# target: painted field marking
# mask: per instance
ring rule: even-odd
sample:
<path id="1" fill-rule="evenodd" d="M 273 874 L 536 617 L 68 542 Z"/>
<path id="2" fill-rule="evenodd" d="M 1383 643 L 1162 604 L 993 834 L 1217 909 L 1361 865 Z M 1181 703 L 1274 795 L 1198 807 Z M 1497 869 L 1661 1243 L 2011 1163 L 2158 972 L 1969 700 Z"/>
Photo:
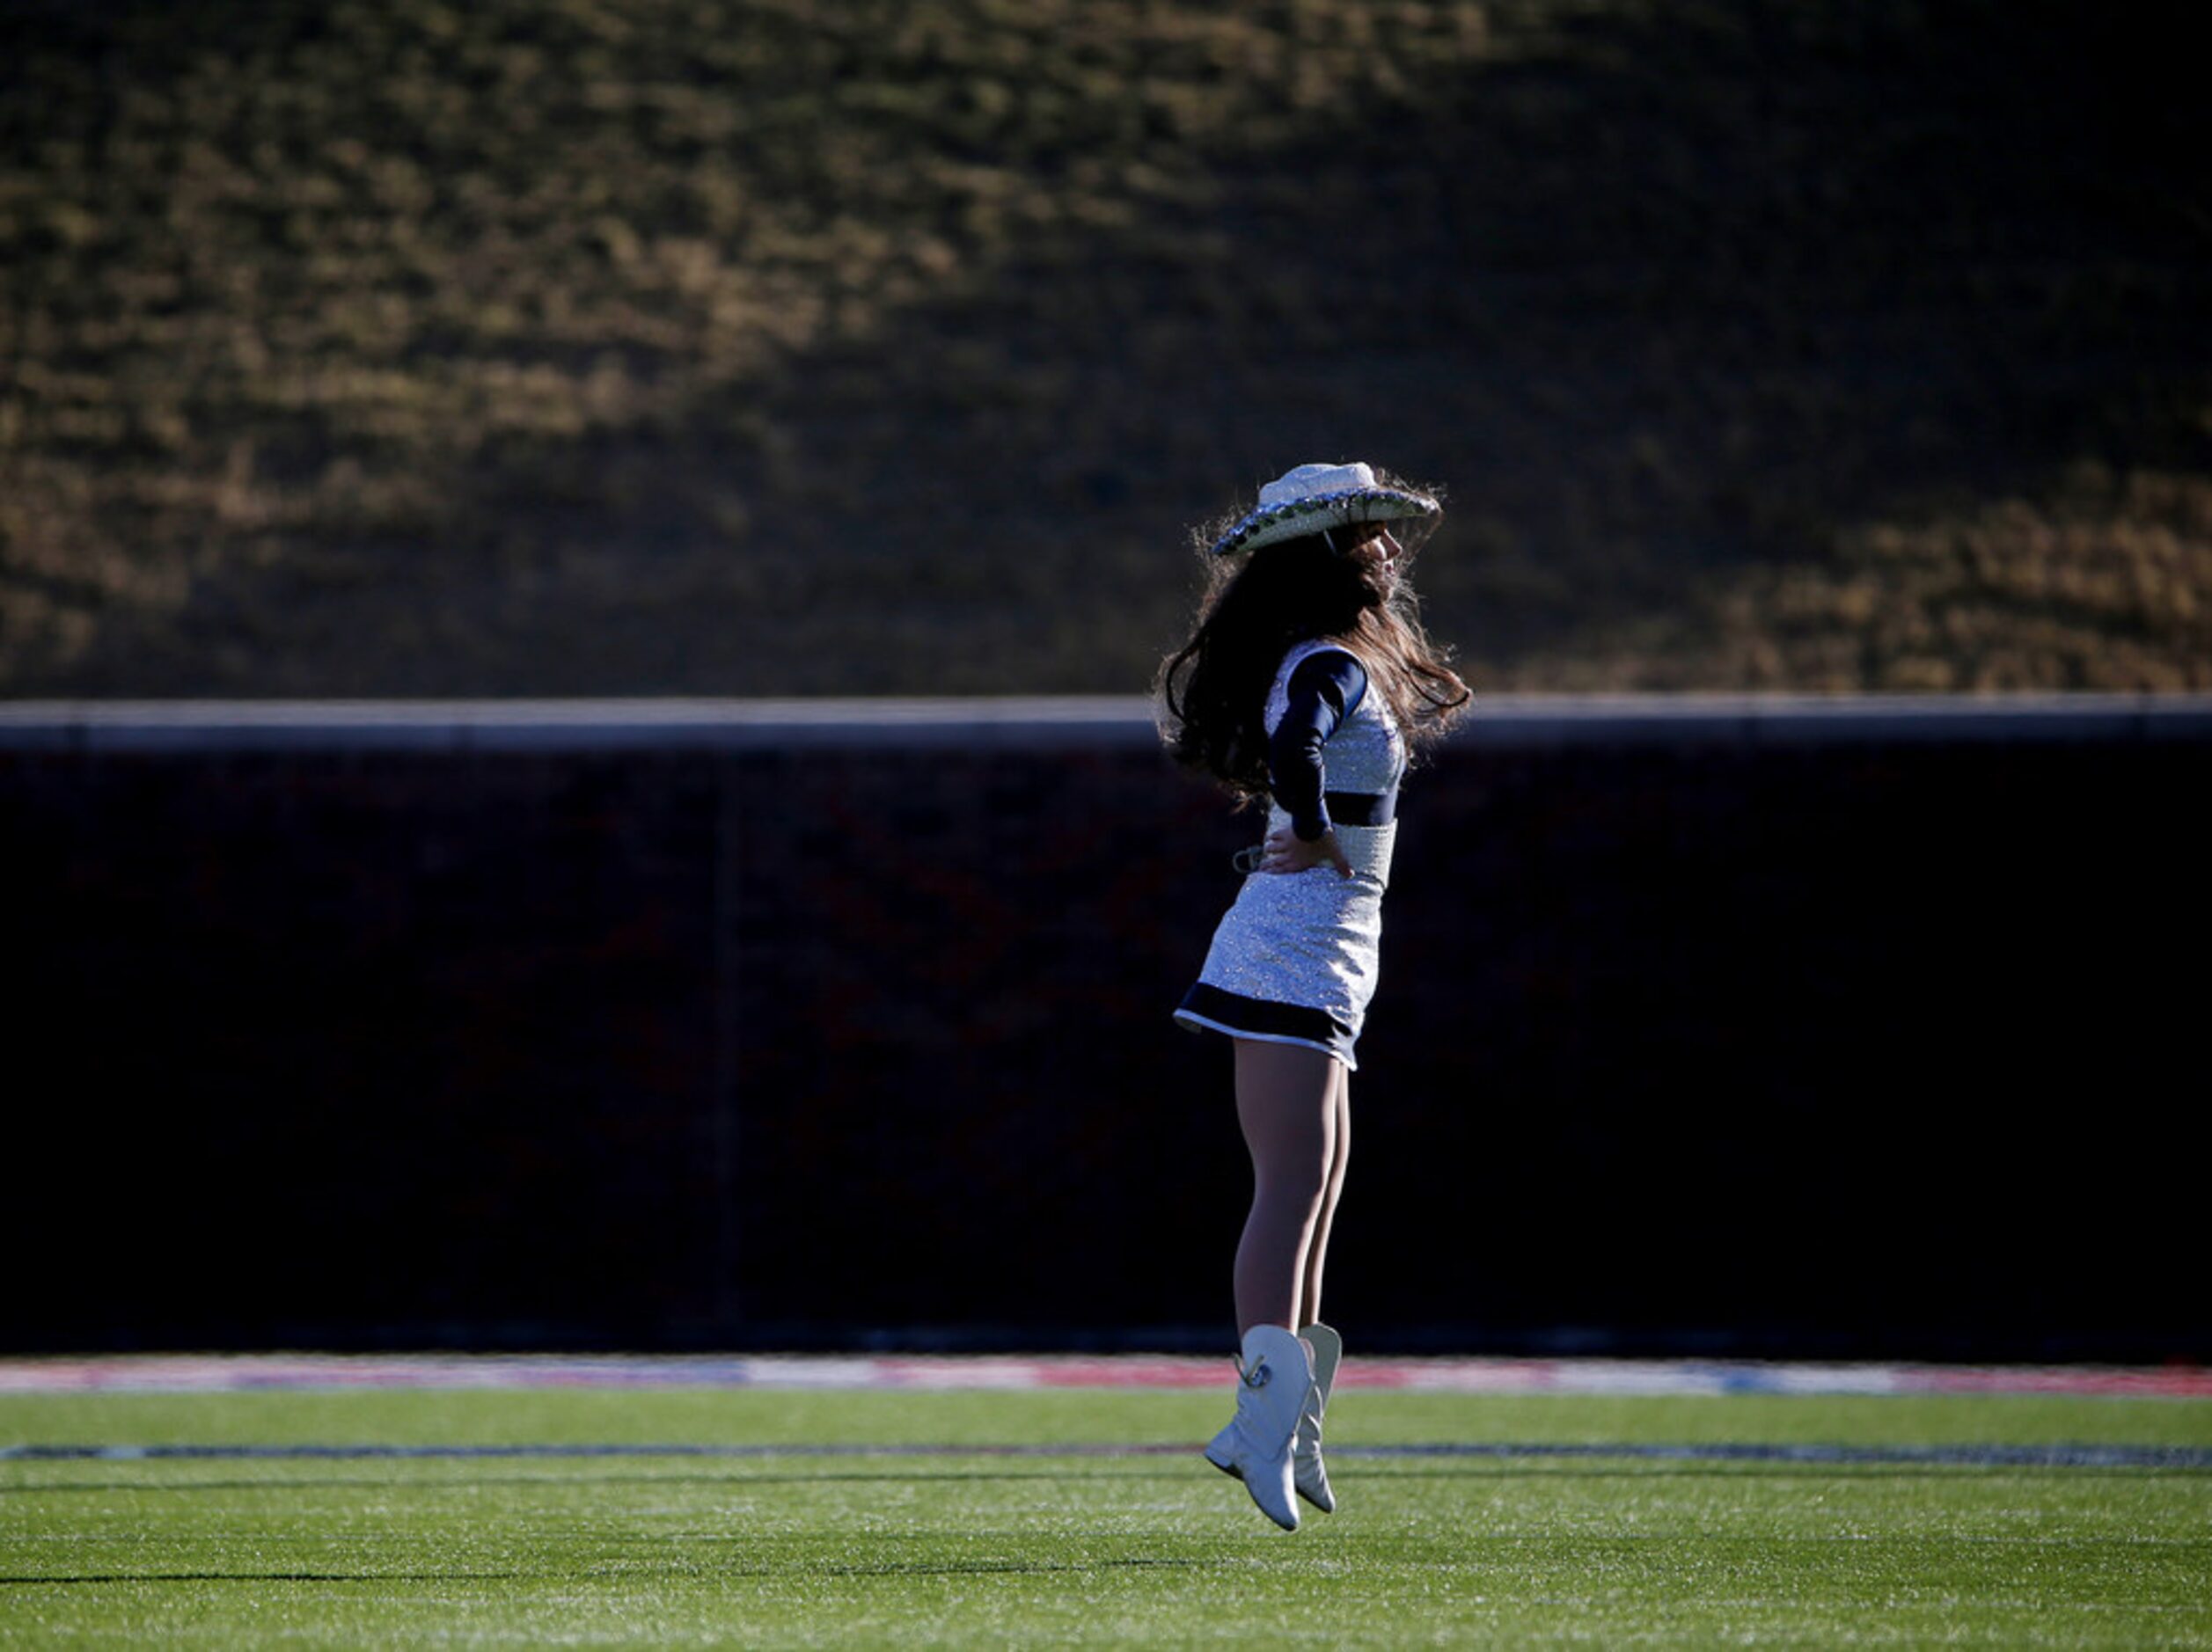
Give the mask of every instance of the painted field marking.
<path id="1" fill-rule="evenodd" d="M 449 1460 L 654 1458 L 766 1459 L 787 1458 L 1139 1458 L 1195 1455 L 1198 1448 L 1188 1444 L 752 1444 L 604 1443 L 477 1444 L 29 1444 L 0 1446 L 0 1462 L 308 1460 Z M 1332 1457 L 1360 1459 L 1636 1460 L 1844 1466 L 1920 1466 L 2047 1468 L 2118 1468 L 2212 1472 L 2212 1448 L 2082 1444 L 1875 1446 L 1735 1443 L 1676 1444 L 1450 1442 L 1333 1448 Z"/>
<path id="2" fill-rule="evenodd" d="M 551 1356 L 248 1354 L 0 1357 L 0 1395 L 112 1393 L 235 1393 L 268 1390 L 734 1387 L 806 1390 L 1024 1390 L 1094 1387 L 1180 1389 L 1219 1386 L 1230 1359 L 1181 1356 Z M 2212 1399 L 2212 1371 L 2197 1367 L 1991 1366 L 1645 1360 L 1356 1357 L 1346 1362 L 1339 1378 L 1342 1387 L 1459 1393 L 1690 1396 L 1740 1394 L 1869 1395 L 1973 1393 Z"/>

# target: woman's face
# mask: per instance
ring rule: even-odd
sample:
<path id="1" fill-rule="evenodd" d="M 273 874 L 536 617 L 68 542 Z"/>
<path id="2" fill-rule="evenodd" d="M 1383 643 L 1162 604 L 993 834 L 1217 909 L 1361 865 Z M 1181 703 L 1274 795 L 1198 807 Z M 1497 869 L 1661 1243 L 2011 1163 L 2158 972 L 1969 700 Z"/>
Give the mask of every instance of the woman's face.
<path id="1" fill-rule="evenodd" d="M 1349 554 L 1377 575 L 1386 589 L 1395 581 L 1403 546 L 1384 523 L 1363 523 L 1349 524 L 1338 531 Z"/>

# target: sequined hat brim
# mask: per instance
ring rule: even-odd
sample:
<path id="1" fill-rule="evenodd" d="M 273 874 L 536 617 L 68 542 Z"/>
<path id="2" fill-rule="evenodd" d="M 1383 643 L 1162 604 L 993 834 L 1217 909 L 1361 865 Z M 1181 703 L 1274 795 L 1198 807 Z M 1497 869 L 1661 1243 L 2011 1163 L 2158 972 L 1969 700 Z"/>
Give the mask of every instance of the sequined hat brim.
<path id="1" fill-rule="evenodd" d="M 1353 488 L 1316 494 L 1249 512 L 1213 544 L 1212 555 L 1222 556 L 1351 523 L 1430 517 L 1440 514 L 1441 505 L 1433 499 L 1393 488 Z"/>

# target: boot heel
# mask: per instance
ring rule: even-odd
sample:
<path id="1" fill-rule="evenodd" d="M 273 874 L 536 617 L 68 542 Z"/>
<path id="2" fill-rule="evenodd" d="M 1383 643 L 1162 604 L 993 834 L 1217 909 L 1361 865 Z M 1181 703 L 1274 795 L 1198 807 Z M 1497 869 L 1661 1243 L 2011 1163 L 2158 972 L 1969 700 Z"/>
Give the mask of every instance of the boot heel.
<path id="1" fill-rule="evenodd" d="M 1299 1422 L 1293 1452 L 1293 1484 L 1298 1495 L 1323 1512 L 1333 1513 L 1337 1506 L 1322 1456 L 1322 1424 L 1342 1352 L 1341 1336 L 1332 1328 L 1317 1322 L 1304 1328 L 1300 1336 L 1310 1350 L 1313 1385 Z"/>

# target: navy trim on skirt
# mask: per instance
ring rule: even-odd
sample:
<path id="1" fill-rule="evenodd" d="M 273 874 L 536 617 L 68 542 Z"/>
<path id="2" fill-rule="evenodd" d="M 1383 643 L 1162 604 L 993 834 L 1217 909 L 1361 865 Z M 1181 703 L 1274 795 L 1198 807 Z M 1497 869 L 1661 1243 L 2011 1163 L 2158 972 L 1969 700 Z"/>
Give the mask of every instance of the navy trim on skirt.
<path id="1" fill-rule="evenodd" d="M 1212 1030 L 1266 1042 L 1294 1043 L 1316 1048 L 1354 1066 L 1355 1034 L 1322 1009 L 1246 997 L 1200 981 L 1190 987 L 1175 1014 L 1178 1023 L 1191 1030 Z"/>

